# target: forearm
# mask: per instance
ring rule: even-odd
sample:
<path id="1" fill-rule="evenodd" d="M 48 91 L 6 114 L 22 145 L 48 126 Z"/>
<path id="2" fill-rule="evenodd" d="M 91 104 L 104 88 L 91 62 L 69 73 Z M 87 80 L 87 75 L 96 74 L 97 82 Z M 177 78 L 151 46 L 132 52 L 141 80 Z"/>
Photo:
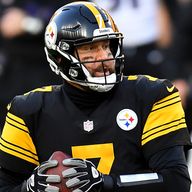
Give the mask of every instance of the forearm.
<path id="1" fill-rule="evenodd" d="M 15 187 L 11 186 L 4 187 L 6 186 L 0 186 L 0 191 L 3 192 L 21 192 L 22 190 L 21 191 L 22 185 L 19 185 Z"/>
<path id="2" fill-rule="evenodd" d="M 178 192 L 189 192 L 191 183 L 184 152 L 182 146 L 177 146 L 166 150 L 161 151 L 155 155 L 149 160 L 149 164 L 150 170 L 155 170 L 153 171 L 157 173 L 150 173 L 130 174 L 119 176 L 110 175 L 108 176 L 104 176 L 104 191 L 115 191 L 119 192 L 123 191 L 130 192 L 128 191 L 141 192 L 167 192 L 171 191 Z"/>
<path id="3" fill-rule="evenodd" d="M 22 183 L 24 179 L 24 178 L 16 174 L 3 169 L 0 169 L 0 191 L 3 192 L 21 192 Z"/>
<path id="4" fill-rule="evenodd" d="M 152 192 L 167 192 L 171 191 L 178 192 L 189 192 L 190 186 L 190 179 L 176 170 L 172 170 L 172 171 L 168 170 L 164 170 L 162 174 L 158 173 L 145 173 L 137 174 L 121 175 L 116 177 L 114 176 L 104 176 L 104 181 L 103 192 L 111 191 L 124 192 L 133 192 L 131 191 L 138 192 L 147 192 L 145 191 Z"/>
<path id="5" fill-rule="evenodd" d="M 165 191 L 165 187 L 163 181 L 163 179 L 161 175 L 156 173 L 142 173 L 138 174 L 132 174 L 116 176 L 112 175 L 105 175 L 104 178 L 104 184 L 102 192 L 115 191 L 121 192 L 125 191 L 127 192 L 131 191 L 138 192 L 147 192 L 145 191 L 152 192 L 163 192 Z"/>

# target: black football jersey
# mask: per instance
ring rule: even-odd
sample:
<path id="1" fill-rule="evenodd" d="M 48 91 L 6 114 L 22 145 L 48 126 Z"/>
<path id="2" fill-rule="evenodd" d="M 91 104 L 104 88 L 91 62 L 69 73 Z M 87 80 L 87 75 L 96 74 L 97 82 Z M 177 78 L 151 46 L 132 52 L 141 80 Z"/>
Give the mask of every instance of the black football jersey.
<path id="1" fill-rule="evenodd" d="M 37 89 L 20 96 L 16 96 L 8 106 L 8 111 L 0 142 L 0 166 L 13 171 L 21 173 L 30 174 L 34 168 L 42 162 L 47 160 L 54 151 L 62 151 L 73 157 L 87 159 L 91 160 L 97 167 L 98 170 L 105 174 L 113 173 L 118 174 L 125 174 L 139 172 L 148 168 L 147 160 L 158 151 L 178 145 L 190 145 L 190 141 L 185 121 L 184 113 L 178 91 L 168 80 L 162 80 L 147 76 L 130 76 L 124 78 L 122 82 L 115 86 L 113 91 L 108 98 L 103 100 L 90 114 L 86 114 L 74 104 L 64 90 L 63 85 L 57 86 L 49 86 Z"/>

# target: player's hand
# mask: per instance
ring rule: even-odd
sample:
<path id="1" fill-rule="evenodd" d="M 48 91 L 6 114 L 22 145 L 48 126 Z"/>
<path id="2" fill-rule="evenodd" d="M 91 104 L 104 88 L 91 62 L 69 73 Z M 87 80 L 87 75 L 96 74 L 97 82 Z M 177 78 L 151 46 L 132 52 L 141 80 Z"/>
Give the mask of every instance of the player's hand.
<path id="1" fill-rule="evenodd" d="M 59 192 L 59 188 L 50 184 L 54 183 L 58 183 L 62 180 L 61 179 L 59 175 L 47 175 L 46 172 L 49 169 L 58 165 L 58 161 L 56 160 L 50 160 L 43 162 L 41 165 L 35 168 L 30 178 L 25 182 L 23 184 L 21 192 L 35 192 L 39 191 L 44 192 L 44 191 L 49 192 Z"/>
<path id="2" fill-rule="evenodd" d="M 66 183 L 66 186 L 72 190 L 74 192 L 83 192 L 94 191 L 98 191 L 102 188 L 103 182 L 103 175 L 97 170 L 92 162 L 85 160 L 73 158 L 71 158 L 63 160 L 63 165 L 65 166 L 69 166 L 69 169 L 67 169 L 62 173 L 63 177 L 68 179 Z"/>

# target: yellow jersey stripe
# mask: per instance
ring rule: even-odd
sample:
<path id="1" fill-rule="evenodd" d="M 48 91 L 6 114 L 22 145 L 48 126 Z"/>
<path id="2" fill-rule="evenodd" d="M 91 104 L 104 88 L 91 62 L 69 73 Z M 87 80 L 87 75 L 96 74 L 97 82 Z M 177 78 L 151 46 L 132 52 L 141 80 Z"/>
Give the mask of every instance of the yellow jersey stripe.
<path id="1" fill-rule="evenodd" d="M 138 78 L 138 76 L 136 75 L 130 75 L 129 77 L 128 75 L 128 80 L 137 80 Z"/>
<path id="2" fill-rule="evenodd" d="M 93 14 L 95 17 L 97 21 L 99 28 L 105 28 L 105 26 L 106 28 L 105 23 L 103 19 L 102 16 L 96 7 L 91 3 L 85 3 L 87 2 L 83 3 Z"/>
<path id="3" fill-rule="evenodd" d="M 179 92 L 176 92 L 160 100 L 153 105 L 157 105 L 162 103 L 168 101 L 177 97 L 179 97 Z"/>
<path id="4" fill-rule="evenodd" d="M 44 86 L 46 87 L 38 88 L 37 88 L 26 93 L 23 95 L 28 95 L 29 93 L 36 92 L 50 92 L 54 89 L 53 88 L 52 86 Z"/>
<path id="5" fill-rule="evenodd" d="M 159 132 L 166 129 L 171 128 L 175 126 L 178 126 L 180 124 L 184 124 L 185 126 L 185 119 L 183 116 L 183 118 L 176 120 L 172 122 L 167 123 L 160 126 L 155 127 L 150 130 L 142 135 L 142 140 L 151 135 L 157 133 L 155 132 Z"/>
<path id="6" fill-rule="evenodd" d="M 10 102 L 7 106 L 7 110 L 9 110 L 11 108 L 11 104 Z"/>
<path id="7" fill-rule="evenodd" d="M 153 112 L 157 110 L 159 110 L 163 108 L 167 107 L 171 105 L 173 105 L 177 103 L 180 103 L 181 101 L 181 99 L 180 98 L 176 98 L 172 100 L 165 103 L 160 104 L 162 105 L 155 106 L 153 107 L 151 112 Z"/>
<path id="8" fill-rule="evenodd" d="M 143 130 L 143 134 L 144 134 L 149 131 L 153 129 L 154 127 L 158 127 L 163 125 L 164 124 L 172 122 L 177 120 L 180 119 L 185 116 L 182 107 L 181 102 L 178 102 L 171 105 L 165 106 L 167 107 L 159 108 L 158 110 L 152 111 L 149 115 L 147 119 Z"/>
<path id="9" fill-rule="evenodd" d="M 0 150 L 1 150 L 7 153 L 22 159 L 27 161 L 36 165 L 39 165 L 39 163 L 37 155 L 30 152 L 31 151 L 25 151 L 27 150 L 23 149 L 20 147 L 13 145 L 2 138 L 0 138 Z"/>
<path id="10" fill-rule="evenodd" d="M 181 129 L 186 128 L 185 115 L 182 107 L 180 98 L 178 92 L 169 96 L 154 104 L 152 110 L 147 119 L 143 130 L 142 139 L 142 145 L 143 145 L 152 140 L 156 138 L 167 134 L 174 131 Z"/>
<path id="11" fill-rule="evenodd" d="M 2 134 L 3 141 L 1 138 L 1 143 L 0 150 L 4 150 L 3 151 L 22 159 L 30 162 L 33 163 L 37 164 L 38 160 L 36 149 L 31 138 L 29 134 L 29 131 L 27 127 L 26 128 L 27 131 L 24 131 L 24 130 L 13 125 L 7 122 L 5 122 L 5 125 Z M 33 160 L 36 159 L 36 161 Z"/>
<path id="12" fill-rule="evenodd" d="M 25 125 L 25 121 L 24 123 L 23 119 L 21 119 L 21 118 L 14 115 L 9 112 L 7 113 L 7 117 L 19 123 L 20 124 Z"/>
<path id="13" fill-rule="evenodd" d="M 26 132 L 28 132 L 28 128 L 26 126 L 14 121 L 15 120 L 10 119 L 7 115 L 6 120 L 6 122 L 11 125 Z"/>
<path id="14" fill-rule="evenodd" d="M 153 105 L 152 111 L 157 110 L 157 109 L 165 106 L 168 105 L 178 102 L 182 101 L 181 100 L 179 96 L 179 93 L 177 92 L 173 94 L 167 97 L 166 97 L 163 99 L 157 102 Z"/>
<path id="15" fill-rule="evenodd" d="M 142 140 L 142 146 L 146 144 L 148 142 L 156 138 L 167 134 L 171 132 L 176 131 L 180 129 L 186 128 L 186 127 L 183 123 L 181 124 L 176 127 L 175 126 L 171 128 L 164 130 L 160 132 L 155 133 L 157 134 L 151 135 L 152 136 L 145 138 L 147 139 Z"/>
<path id="16" fill-rule="evenodd" d="M 158 78 L 150 76 L 151 75 L 143 75 L 151 81 L 155 81 L 159 79 Z"/>

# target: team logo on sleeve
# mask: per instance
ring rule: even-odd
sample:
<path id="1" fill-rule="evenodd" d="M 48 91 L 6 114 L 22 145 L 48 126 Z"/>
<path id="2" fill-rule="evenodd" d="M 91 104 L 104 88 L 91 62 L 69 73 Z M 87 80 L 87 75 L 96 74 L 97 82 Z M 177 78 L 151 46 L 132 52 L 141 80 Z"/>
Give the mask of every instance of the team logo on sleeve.
<path id="1" fill-rule="evenodd" d="M 133 130 L 131 129 L 135 128 L 138 122 L 138 118 L 136 114 L 133 110 L 129 109 L 124 109 L 122 110 L 121 110 L 118 114 L 116 118 L 117 123 L 120 128 L 126 131 Z"/>

